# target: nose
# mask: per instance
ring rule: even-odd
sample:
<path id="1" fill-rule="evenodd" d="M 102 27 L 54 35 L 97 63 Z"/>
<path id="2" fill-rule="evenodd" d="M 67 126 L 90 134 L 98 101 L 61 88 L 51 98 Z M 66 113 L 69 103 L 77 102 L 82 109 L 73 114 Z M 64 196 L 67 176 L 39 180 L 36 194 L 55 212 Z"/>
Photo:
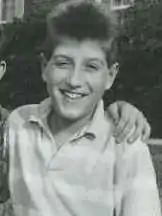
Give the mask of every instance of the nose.
<path id="1" fill-rule="evenodd" d="M 74 88 L 77 88 L 82 86 L 83 82 L 84 76 L 83 72 L 80 67 L 74 67 L 69 73 L 67 80 L 68 85 Z"/>

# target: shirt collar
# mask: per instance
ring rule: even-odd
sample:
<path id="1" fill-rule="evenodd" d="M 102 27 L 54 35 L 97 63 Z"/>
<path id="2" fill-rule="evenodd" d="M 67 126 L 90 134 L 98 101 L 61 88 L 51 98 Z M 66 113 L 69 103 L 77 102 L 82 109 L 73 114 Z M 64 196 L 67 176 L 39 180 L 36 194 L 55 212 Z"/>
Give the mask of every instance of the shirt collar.
<path id="1" fill-rule="evenodd" d="M 85 133 L 86 136 L 87 134 L 89 138 L 91 134 L 92 135 L 96 138 L 100 138 L 104 134 L 107 129 L 113 129 L 113 125 L 112 121 L 107 117 L 109 116 L 105 116 L 104 105 L 103 100 L 101 100 L 98 104 L 97 108 L 96 109 L 92 119 Z M 107 131 L 106 134 L 108 133 Z"/>
<path id="2" fill-rule="evenodd" d="M 98 136 L 99 132 L 99 126 L 100 124 L 103 120 L 104 116 L 103 101 L 100 101 L 94 113 L 92 118 L 86 126 L 85 126 L 79 131 L 74 135 L 73 140 L 79 139 L 80 138 L 84 136 L 85 137 L 89 139 L 89 140 L 93 140 Z"/>
<path id="3" fill-rule="evenodd" d="M 38 123 L 43 122 L 46 118 L 47 120 L 47 118 L 51 111 L 52 107 L 51 99 L 49 98 L 47 98 L 40 103 L 35 111 L 36 112 L 32 112 L 29 118 L 30 123 L 31 122 L 35 122 Z"/>

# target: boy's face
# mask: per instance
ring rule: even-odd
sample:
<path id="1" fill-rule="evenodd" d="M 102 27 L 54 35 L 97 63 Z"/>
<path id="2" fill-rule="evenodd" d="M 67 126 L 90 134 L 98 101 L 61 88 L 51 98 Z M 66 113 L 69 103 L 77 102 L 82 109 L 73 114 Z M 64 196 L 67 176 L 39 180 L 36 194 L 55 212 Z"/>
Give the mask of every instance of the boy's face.
<path id="1" fill-rule="evenodd" d="M 46 64 L 43 70 L 43 78 L 47 85 L 48 92 L 52 100 L 54 109 L 57 115 L 58 115 L 62 118 L 74 121 L 76 121 L 85 117 L 92 113 L 98 103 L 101 99 L 105 90 L 110 88 L 113 82 L 116 75 L 116 71 L 114 66 L 109 68 L 106 61 L 106 56 L 103 50 L 98 42 L 91 40 L 87 40 L 79 41 L 72 39 L 64 38 L 55 49 L 51 58 Z"/>

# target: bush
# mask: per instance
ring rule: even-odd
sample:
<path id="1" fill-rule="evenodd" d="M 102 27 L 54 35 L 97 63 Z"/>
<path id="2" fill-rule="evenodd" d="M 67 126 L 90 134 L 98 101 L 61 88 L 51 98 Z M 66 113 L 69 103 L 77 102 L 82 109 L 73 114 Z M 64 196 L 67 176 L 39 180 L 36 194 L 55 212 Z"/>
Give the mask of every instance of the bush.
<path id="1" fill-rule="evenodd" d="M 124 15 L 124 25 L 121 32 L 120 39 L 120 61 L 121 65 L 120 69 L 120 73 L 114 87 L 113 91 L 116 98 L 121 99 L 125 99 L 139 107 L 145 114 L 149 120 L 152 126 L 153 130 L 153 136 L 161 137 L 162 115 L 162 96 L 162 63 L 161 59 L 162 53 L 162 12 L 162 1 L 153 4 L 149 4 L 144 1 L 140 1 L 134 7 L 129 9 Z"/>
<path id="2" fill-rule="evenodd" d="M 12 24 L 5 25 L 4 34 L 7 39 L 5 39 L 1 48 L 1 58 L 6 59 L 8 65 L 6 74 L 1 82 L 0 90 L 0 94 L 1 102 L 3 106 L 8 107 L 12 109 L 20 105 L 28 103 L 33 103 L 37 102 L 43 98 L 46 94 L 44 86 L 41 80 L 41 75 L 39 57 L 41 47 L 45 37 L 45 22 L 33 18 L 22 21 L 17 20 Z"/>

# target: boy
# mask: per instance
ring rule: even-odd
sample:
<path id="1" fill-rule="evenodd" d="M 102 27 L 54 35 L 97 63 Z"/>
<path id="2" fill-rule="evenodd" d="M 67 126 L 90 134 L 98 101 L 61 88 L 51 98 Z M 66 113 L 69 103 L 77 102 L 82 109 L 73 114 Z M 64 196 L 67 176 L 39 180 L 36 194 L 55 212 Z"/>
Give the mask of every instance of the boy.
<path id="1" fill-rule="evenodd" d="M 42 55 L 42 78 L 46 82 L 49 98 L 37 105 L 30 105 L 19 108 L 10 115 L 8 123 L 9 128 L 8 135 L 10 163 L 9 183 L 14 212 L 16 216 L 51 216 L 55 215 L 62 216 L 82 215 L 87 216 L 95 215 L 110 216 L 116 215 L 129 216 L 160 216 L 160 209 L 157 189 L 154 172 L 147 147 L 139 141 L 130 146 L 125 143 L 117 146 L 113 136 L 114 127 L 112 121 L 105 118 L 102 99 L 105 90 L 110 89 L 118 70 L 118 63 L 116 63 L 115 42 L 116 35 L 114 19 L 111 12 L 101 6 L 83 1 L 70 1 L 59 5 L 48 17 L 47 21 L 48 27 L 49 45 Z M 142 189 L 139 184 L 144 182 Z"/>

